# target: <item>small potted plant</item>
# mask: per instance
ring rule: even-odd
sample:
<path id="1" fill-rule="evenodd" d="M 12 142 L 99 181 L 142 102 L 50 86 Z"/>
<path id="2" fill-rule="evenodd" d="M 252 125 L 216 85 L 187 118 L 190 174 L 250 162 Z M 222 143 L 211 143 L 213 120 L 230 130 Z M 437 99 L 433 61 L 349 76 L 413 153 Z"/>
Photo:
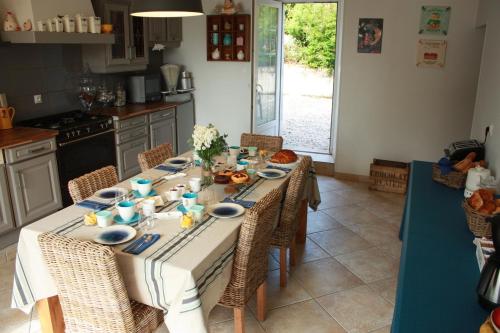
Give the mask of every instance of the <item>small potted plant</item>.
<path id="1" fill-rule="evenodd" d="M 225 139 L 228 134 L 221 135 L 217 129 L 211 124 L 207 126 L 195 125 L 191 141 L 194 150 L 201 160 L 202 174 L 202 181 L 203 185 L 209 185 L 213 183 L 212 169 L 214 162 L 214 157 L 223 153 L 227 145 Z"/>

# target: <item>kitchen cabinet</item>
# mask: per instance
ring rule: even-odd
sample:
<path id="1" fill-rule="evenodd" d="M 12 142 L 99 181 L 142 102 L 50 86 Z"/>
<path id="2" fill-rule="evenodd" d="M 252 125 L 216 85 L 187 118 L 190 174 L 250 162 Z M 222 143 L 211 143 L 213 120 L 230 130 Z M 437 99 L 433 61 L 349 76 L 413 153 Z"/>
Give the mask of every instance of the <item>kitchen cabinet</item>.
<path id="1" fill-rule="evenodd" d="M 168 47 L 179 47 L 182 40 L 182 18 L 148 18 L 149 38 L 149 43 L 151 47 L 156 43 L 164 44 Z"/>
<path id="2" fill-rule="evenodd" d="M 15 229 L 15 225 L 11 205 L 9 189 L 4 165 L 0 165 L 0 235 Z"/>
<path id="3" fill-rule="evenodd" d="M 23 226 L 40 218 L 50 214 L 62 207 L 62 203 L 56 157 L 54 152 L 37 157 L 28 159 L 12 164 L 7 164 L 7 172 L 15 219 L 17 228 Z"/>
<path id="4" fill-rule="evenodd" d="M 149 126 L 150 130 L 150 134 L 151 148 L 157 147 L 159 145 L 165 143 L 169 143 L 172 145 L 174 154 L 176 154 L 177 143 L 176 136 L 177 138 L 176 127 L 176 110 L 172 108 L 167 109 L 156 112 L 149 115 L 150 119 L 149 118 L 150 124 Z"/>
<path id="5" fill-rule="evenodd" d="M 177 139 L 177 154 L 182 154 L 192 149 L 192 148 L 188 141 L 192 136 L 195 122 L 194 100 L 192 98 L 185 103 L 178 105 L 176 109 L 176 117 Z"/>
<path id="6" fill-rule="evenodd" d="M 144 136 L 123 144 L 117 145 L 117 161 L 120 181 L 121 180 L 132 177 L 141 172 L 141 170 L 138 161 L 138 154 L 143 152 L 149 149 L 149 140 L 148 136 Z"/>
<path id="7" fill-rule="evenodd" d="M 113 32 L 115 36 L 115 43 L 111 45 L 86 45 L 82 46 L 82 55 L 84 63 L 88 63 L 92 71 L 98 73 L 105 73 L 144 70 L 149 62 L 148 37 L 148 28 L 146 18 L 130 16 L 130 2 L 122 0 L 109 1 L 107 0 L 94 0 L 93 3 L 97 15 L 102 17 L 104 23 L 111 23 L 113 26 Z"/>

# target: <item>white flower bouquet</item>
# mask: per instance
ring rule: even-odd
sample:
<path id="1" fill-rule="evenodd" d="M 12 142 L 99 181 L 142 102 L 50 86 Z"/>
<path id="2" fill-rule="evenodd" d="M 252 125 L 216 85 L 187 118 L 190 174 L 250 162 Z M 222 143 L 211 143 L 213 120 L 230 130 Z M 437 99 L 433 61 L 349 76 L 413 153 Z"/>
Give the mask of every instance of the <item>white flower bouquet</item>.
<path id="1" fill-rule="evenodd" d="M 205 167 L 210 168 L 213 164 L 213 158 L 218 155 L 222 153 L 227 145 L 225 139 L 227 136 L 226 134 L 220 135 L 218 130 L 211 124 L 207 126 L 195 125 L 194 130 L 191 141 L 193 148 L 203 162 Z"/>

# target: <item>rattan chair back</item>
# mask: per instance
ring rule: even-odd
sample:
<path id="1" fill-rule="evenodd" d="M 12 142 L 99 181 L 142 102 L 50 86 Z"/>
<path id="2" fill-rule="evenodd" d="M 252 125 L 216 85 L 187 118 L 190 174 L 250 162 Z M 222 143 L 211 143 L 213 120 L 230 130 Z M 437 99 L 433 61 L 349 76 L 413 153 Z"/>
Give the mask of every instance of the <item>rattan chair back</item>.
<path id="1" fill-rule="evenodd" d="M 88 241 L 83 241 L 51 233 L 43 233 L 38 238 L 41 250 L 49 271 L 56 284 L 65 322 L 66 332 L 116 332 L 131 333 L 135 332 L 135 323 L 128 295 L 113 252 L 110 248 Z"/>
<path id="2" fill-rule="evenodd" d="M 233 263 L 231 279 L 222 297 L 219 302 L 223 305 L 236 308 L 240 308 L 244 306 L 257 289 L 266 279 L 268 268 L 268 256 L 272 231 L 278 218 L 282 193 L 281 189 L 274 189 L 263 198 L 256 203 L 253 207 L 246 212 L 245 218 L 240 230 L 238 242 Z"/>
<path id="3" fill-rule="evenodd" d="M 280 136 L 274 136 L 262 135 L 247 133 L 242 133 L 240 141 L 240 145 L 243 147 L 249 147 L 251 146 L 256 147 L 259 149 L 263 149 L 276 152 L 282 149 L 283 143 L 283 138 Z"/>
<path id="4" fill-rule="evenodd" d="M 115 166 L 107 166 L 72 180 L 68 181 L 68 187 L 70 195 L 74 203 L 76 203 L 87 198 L 91 196 L 98 190 L 116 185 L 118 182 L 118 178 Z"/>
<path id="5" fill-rule="evenodd" d="M 169 142 L 165 144 L 161 144 L 156 147 L 152 149 L 139 154 L 138 157 L 139 164 L 142 172 L 157 166 L 163 162 L 167 159 L 173 157 L 173 151 L 172 146 Z"/>

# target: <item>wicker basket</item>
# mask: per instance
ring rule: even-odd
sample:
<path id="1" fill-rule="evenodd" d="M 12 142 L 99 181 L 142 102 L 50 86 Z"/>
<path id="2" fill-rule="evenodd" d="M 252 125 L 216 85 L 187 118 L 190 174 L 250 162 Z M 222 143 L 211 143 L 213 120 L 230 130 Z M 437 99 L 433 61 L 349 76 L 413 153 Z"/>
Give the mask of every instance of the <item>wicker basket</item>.
<path id="1" fill-rule="evenodd" d="M 402 194 L 406 193 L 409 171 L 409 164 L 401 162 L 396 162 L 376 159 L 375 158 L 370 166 L 370 178 L 371 184 L 370 189 L 386 192 L 398 193 Z"/>
<path id="2" fill-rule="evenodd" d="M 437 182 L 454 189 L 461 189 L 465 188 L 467 174 L 462 172 L 452 171 L 445 175 L 442 174 L 440 168 L 438 164 L 433 164 L 432 179 Z"/>
<path id="3" fill-rule="evenodd" d="M 468 226 L 471 232 L 477 237 L 483 237 L 492 238 L 491 223 L 487 222 L 485 219 L 493 215 L 484 215 L 479 213 L 472 208 L 469 204 L 467 200 L 464 200 L 463 205 L 462 205 L 465 211 Z"/>

